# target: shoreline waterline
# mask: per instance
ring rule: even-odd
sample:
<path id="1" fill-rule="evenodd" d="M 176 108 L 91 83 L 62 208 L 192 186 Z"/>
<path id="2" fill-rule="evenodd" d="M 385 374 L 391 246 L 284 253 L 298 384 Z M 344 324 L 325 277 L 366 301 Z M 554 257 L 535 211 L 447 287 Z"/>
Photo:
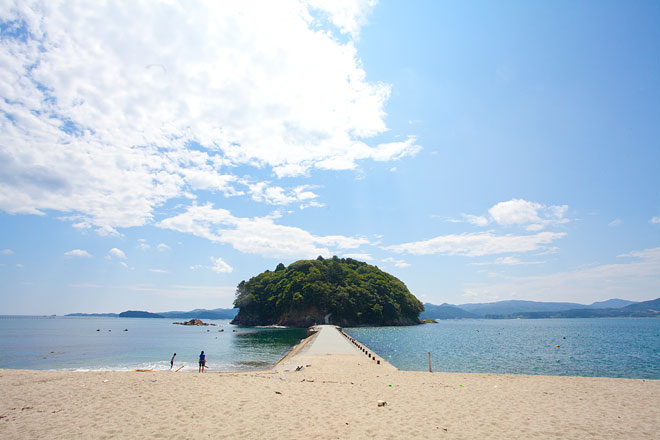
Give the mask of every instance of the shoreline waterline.
<path id="1" fill-rule="evenodd" d="M 406 438 L 426 436 L 454 438 L 621 438 L 656 439 L 660 420 L 657 409 L 660 405 L 660 381 L 633 379 L 401 371 L 385 362 L 377 364 L 337 330 L 324 328 L 302 341 L 273 368 L 268 370 L 173 374 L 164 371 L 144 372 L 77 372 L 22 370 L 0 370 L 0 385 L 4 399 L 0 400 L 0 436 L 6 439 L 103 437 L 136 438 L 316 438 L 321 439 Z"/>

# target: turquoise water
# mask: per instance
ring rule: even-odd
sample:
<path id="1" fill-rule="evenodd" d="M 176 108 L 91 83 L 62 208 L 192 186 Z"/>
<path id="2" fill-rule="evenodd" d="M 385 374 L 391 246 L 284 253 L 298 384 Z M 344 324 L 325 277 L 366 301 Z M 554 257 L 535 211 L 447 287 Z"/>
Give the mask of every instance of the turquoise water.
<path id="1" fill-rule="evenodd" d="M 169 369 L 171 356 L 176 351 L 175 366 L 184 366 L 183 371 L 197 371 L 200 351 L 204 349 L 210 371 L 222 371 L 265 368 L 272 366 L 293 346 L 306 336 L 306 329 L 263 329 L 241 328 L 230 325 L 228 320 L 204 320 L 217 325 L 205 327 L 172 325 L 177 320 L 165 319 L 56 317 L 52 318 L 18 317 L 0 317 L 0 368 L 71 370 L 131 370 L 137 368 Z"/>
<path id="2" fill-rule="evenodd" d="M 628 318 L 612 319 L 481 320 L 439 321 L 439 323 L 408 327 L 348 328 L 346 332 L 363 343 L 399 369 L 408 370 L 428 371 L 428 353 L 430 351 L 433 371 L 574 376 L 592 376 L 630 378 L 660 379 L 660 319 Z"/>
<path id="3" fill-rule="evenodd" d="M 480 320 L 445 321 L 435 324 L 406 327 L 350 328 L 345 331 L 400 369 L 426 371 L 428 367 L 427 352 L 431 352 L 433 371 L 616 377 L 660 379 L 660 319 L 617 319 Z M 131 370 L 137 368 L 169 369 L 169 360 L 173 352 L 177 352 L 175 366 L 184 365 L 184 371 L 197 371 L 197 359 L 201 350 L 205 350 L 210 371 L 222 371 L 269 368 L 306 335 L 305 329 L 265 329 L 241 328 L 230 325 L 228 320 L 209 320 L 217 327 L 193 327 L 173 325 L 171 319 L 107 318 L 72 318 L 0 317 L 0 368 L 72 370 Z"/>

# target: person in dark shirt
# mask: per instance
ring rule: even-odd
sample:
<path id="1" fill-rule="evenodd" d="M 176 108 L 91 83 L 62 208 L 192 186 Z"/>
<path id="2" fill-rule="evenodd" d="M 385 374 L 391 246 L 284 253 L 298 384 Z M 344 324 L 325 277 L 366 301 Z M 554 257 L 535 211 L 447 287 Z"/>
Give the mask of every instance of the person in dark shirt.
<path id="1" fill-rule="evenodd" d="M 205 356 L 204 351 L 201 351 L 201 353 L 199 357 L 199 368 L 198 372 L 204 372 L 205 368 L 206 360 Z"/>
<path id="2" fill-rule="evenodd" d="M 174 359 L 176 355 L 176 353 L 174 353 L 172 357 L 170 362 L 171 366 L 171 370 L 173 368 L 174 360 Z"/>

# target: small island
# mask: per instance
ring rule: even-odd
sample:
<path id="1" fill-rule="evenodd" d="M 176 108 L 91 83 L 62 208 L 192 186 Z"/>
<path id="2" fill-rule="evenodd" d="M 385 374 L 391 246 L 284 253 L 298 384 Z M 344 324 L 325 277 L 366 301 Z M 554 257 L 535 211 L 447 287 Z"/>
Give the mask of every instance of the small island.
<path id="1" fill-rule="evenodd" d="M 423 310 L 423 305 L 407 288 L 402 281 L 372 265 L 349 258 L 341 259 L 335 256 L 331 259 L 299 260 L 285 267 L 281 262 L 274 271 L 268 270 L 238 285 L 234 306 L 240 309 L 231 324 L 254 326 L 279 325 L 295 327 L 305 327 L 326 322 L 343 326 L 364 326 L 409 325 L 420 324 L 418 316 Z"/>
<path id="2" fill-rule="evenodd" d="M 212 323 L 205 323 L 199 319 L 191 319 L 191 320 L 183 322 L 174 322 L 173 324 L 177 325 L 192 326 L 216 326 L 216 324 Z"/>

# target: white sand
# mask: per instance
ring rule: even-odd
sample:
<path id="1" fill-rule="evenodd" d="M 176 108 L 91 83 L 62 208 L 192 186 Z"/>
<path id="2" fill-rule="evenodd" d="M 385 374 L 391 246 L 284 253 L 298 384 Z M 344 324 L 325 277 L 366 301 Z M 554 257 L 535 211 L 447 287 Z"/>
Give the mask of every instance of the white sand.
<path id="1" fill-rule="evenodd" d="M 0 370 L 0 439 L 138 438 L 217 439 L 357 439 L 370 438 L 387 439 L 434 438 L 461 439 L 487 438 L 660 439 L 660 381 L 622 379 L 411 372 L 401 372 L 383 361 L 379 366 L 345 340 L 323 330 L 310 343 L 304 345 L 269 372 L 213 373 L 51 372 L 20 370 Z M 377 400 L 386 400 L 387 406 L 377 407 Z"/>

